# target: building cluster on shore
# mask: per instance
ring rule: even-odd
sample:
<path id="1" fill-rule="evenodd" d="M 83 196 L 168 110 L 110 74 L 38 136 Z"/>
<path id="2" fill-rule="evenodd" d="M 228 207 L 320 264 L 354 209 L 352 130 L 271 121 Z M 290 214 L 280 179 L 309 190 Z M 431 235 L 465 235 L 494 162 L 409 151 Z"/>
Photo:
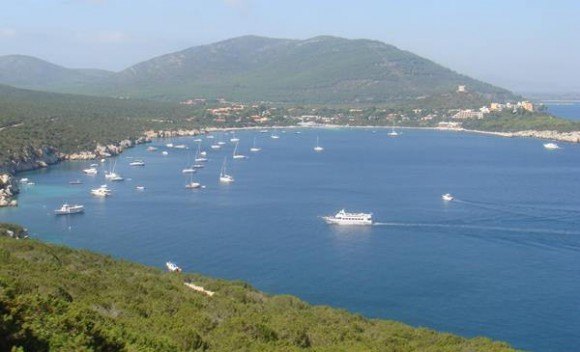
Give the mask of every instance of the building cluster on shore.
<path id="1" fill-rule="evenodd" d="M 519 101 L 515 103 L 499 103 L 493 102 L 488 106 L 484 106 L 476 110 L 472 109 L 450 110 L 449 113 L 455 113 L 450 117 L 455 120 L 474 119 L 483 119 L 488 114 L 496 112 L 509 111 L 516 113 L 520 111 L 533 112 L 537 111 L 537 107 L 533 103 L 529 101 Z"/>

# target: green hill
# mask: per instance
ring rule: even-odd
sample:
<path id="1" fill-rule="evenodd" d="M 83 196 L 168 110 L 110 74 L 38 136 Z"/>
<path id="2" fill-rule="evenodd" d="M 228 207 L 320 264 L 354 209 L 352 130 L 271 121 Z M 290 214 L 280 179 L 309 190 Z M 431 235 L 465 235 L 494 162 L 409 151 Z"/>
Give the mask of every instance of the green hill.
<path id="1" fill-rule="evenodd" d="M 23 88 L 52 91 L 67 90 L 72 92 L 112 76 L 114 73 L 109 71 L 92 69 L 70 69 L 33 57 L 21 55 L 9 55 L 5 56 L 0 56 L 0 84 Z"/>
<path id="2" fill-rule="evenodd" d="M 193 97 L 214 99 L 223 97 L 229 100 L 316 104 L 374 104 L 412 102 L 419 98 L 436 97 L 456 91 L 458 85 L 466 85 L 469 91 L 481 97 L 481 102 L 492 100 L 500 101 L 515 97 L 509 91 L 464 76 L 424 58 L 381 42 L 361 39 L 355 40 L 326 36 L 317 37 L 306 40 L 277 39 L 252 36 L 245 36 L 207 45 L 198 46 L 145 61 L 115 74 L 97 74 L 95 78 L 83 71 L 54 67 L 42 77 L 35 75 L 34 69 L 22 76 L 18 75 L 12 81 L 1 78 L 11 74 L 2 73 L 2 61 L 0 57 L 0 83 L 65 92 L 79 92 L 98 95 L 176 101 Z"/>
<path id="3" fill-rule="evenodd" d="M 364 351 L 511 351 L 508 345 L 483 338 L 467 339 L 426 329 L 417 329 L 393 321 L 372 320 L 340 310 L 322 306 L 312 306 L 292 296 L 271 296 L 258 291 L 243 282 L 231 282 L 209 278 L 196 274 L 175 274 L 93 253 L 47 244 L 32 240 L 17 240 L 1 236 L 4 227 L 0 225 L 0 350 L 5 351 L 153 351 Z M 183 282 L 193 282 L 215 292 L 214 296 L 210 297 L 190 289 Z"/>
<path id="4" fill-rule="evenodd" d="M 122 140 L 140 137 L 145 129 L 175 128 L 200 126 L 190 117 L 203 115 L 196 108 L 170 103 L 155 102 L 132 99 L 121 99 L 41 92 L 14 88 L 0 85 L 0 168 L 14 169 L 15 164 L 42 159 L 43 153 L 56 151 L 68 153 L 94 149 L 98 143 L 116 143 Z"/>

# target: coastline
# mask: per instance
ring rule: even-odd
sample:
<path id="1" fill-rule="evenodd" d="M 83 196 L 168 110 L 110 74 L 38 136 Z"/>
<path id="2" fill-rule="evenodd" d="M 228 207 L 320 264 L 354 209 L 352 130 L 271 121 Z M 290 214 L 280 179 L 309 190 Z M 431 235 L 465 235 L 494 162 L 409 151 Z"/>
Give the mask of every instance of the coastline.
<path id="1" fill-rule="evenodd" d="M 15 198 L 19 192 L 18 183 L 13 177 L 19 173 L 45 168 L 63 161 L 84 161 L 115 156 L 121 154 L 124 150 L 140 144 L 149 143 L 158 138 L 185 137 L 198 135 L 221 131 L 244 131 L 272 129 L 280 130 L 287 129 L 332 128 L 377 129 L 415 129 L 478 134 L 509 138 L 534 138 L 542 140 L 550 140 L 569 143 L 580 143 L 580 131 L 565 132 L 528 130 L 513 132 L 504 132 L 473 130 L 457 127 L 383 126 L 357 126 L 324 124 L 320 125 L 302 126 L 298 125 L 278 126 L 223 127 L 223 128 L 216 127 L 192 129 L 166 130 L 152 130 L 144 131 L 141 137 L 129 139 L 106 145 L 98 144 L 93 151 L 81 151 L 74 153 L 60 153 L 52 148 L 48 148 L 32 151 L 29 159 L 13 162 L 11 169 L 4 166 L 0 167 L 0 207 L 18 206 L 18 202 Z"/>

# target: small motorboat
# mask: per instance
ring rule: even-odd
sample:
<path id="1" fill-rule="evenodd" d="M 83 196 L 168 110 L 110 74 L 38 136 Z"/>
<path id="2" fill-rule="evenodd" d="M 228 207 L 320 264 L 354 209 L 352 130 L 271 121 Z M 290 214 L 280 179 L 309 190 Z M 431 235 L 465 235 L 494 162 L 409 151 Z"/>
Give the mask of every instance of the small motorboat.
<path id="1" fill-rule="evenodd" d="M 558 145 L 555 143 L 546 143 L 542 145 L 544 146 L 544 148 L 549 150 L 553 150 L 560 149 L 559 145 Z"/>
<path id="2" fill-rule="evenodd" d="M 174 263 L 170 261 L 169 260 L 166 264 L 167 269 L 171 272 L 181 272 L 181 268 Z"/>
<path id="3" fill-rule="evenodd" d="M 445 193 L 447 194 L 443 194 L 441 197 L 443 200 L 448 202 L 449 201 L 453 201 L 454 199 L 454 197 L 449 193 Z"/>

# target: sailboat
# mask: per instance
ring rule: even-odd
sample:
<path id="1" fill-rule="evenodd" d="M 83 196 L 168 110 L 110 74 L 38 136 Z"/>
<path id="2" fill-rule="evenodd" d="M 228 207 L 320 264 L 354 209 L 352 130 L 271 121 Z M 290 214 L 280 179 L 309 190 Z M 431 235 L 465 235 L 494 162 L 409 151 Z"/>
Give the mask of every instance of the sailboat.
<path id="1" fill-rule="evenodd" d="M 272 131 L 271 138 L 272 139 L 279 139 L 280 137 L 280 136 L 276 134 L 273 132 Z"/>
<path id="2" fill-rule="evenodd" d="M 390 132 L 389 131 L 388 136 L 393 137 L 395 137 L 399 135 L 394 128 L 394 126 L 392 126 L 392 128 Z"/>
<path id="3" fill-rule="evenodd" d="M 232 139 L 231 137 L 230 142 L 235 143 L 239 142 L 239 138 L 235 137 L 235 131 L 232 131 Z"/>
<path id="4" fill-rule="evenodd" d="M 239 142 L 237 142 L 234 149 L 233 154 L 233 159 L 245 159 L 246 157 L 246 156 L 241 154 L 237 154 L 237 150 L 238 148 Z"/>
<path id="5" fill-rule="evenodd" d="M 111 170 L 105 174 L 105 178 L 108 180 L 113 181 L 122 181 L 124 180 L 123 177 L 115 172 L 115 171 L 117 160 L 115 160 L 113 164 L 113 166 Z"/>
<path id="6" fill-rule="evenodd" d="M 250 149 L 251 152 L 258 152 L 262 149 L 258 147 L 256 145 L 256 138 L 254 135 L 253 145 Z"/>
<path id="7" fill-rule="evenodd" d="M 319 145 L 319 137 L 317 136 L 316 146 L 314 147 L 314 151 L 319 152 L 323 151 L 325 149 Z"/>
<path id="8" fill-rule="evenodd" d="M 198 142 L 198 148 L 196 154 L 195 161 L 196 163 L 203 162 L 207 162 L 208 159 L 203 156 L 202 157 L 201 146 L 201 142 Z"/>
<path id="9" fill-rule="evenodd" d="M 234 178 L 230 175 L 227 174 L 226 166 L 227 160 L 227 158 L 224 158 L 224 161 L 220 172 L 219 181 L 223 183 L 230 183 L 234 182 Z"/>
<path id="10" fill-rule="evenodd" d="M 190 182 L 185 185 L 185 188 L 188 189 L 196 189 L 201 187 L 201 184 L 193 181 L 193 174 L 191 174 L 190 178 Z"/>

